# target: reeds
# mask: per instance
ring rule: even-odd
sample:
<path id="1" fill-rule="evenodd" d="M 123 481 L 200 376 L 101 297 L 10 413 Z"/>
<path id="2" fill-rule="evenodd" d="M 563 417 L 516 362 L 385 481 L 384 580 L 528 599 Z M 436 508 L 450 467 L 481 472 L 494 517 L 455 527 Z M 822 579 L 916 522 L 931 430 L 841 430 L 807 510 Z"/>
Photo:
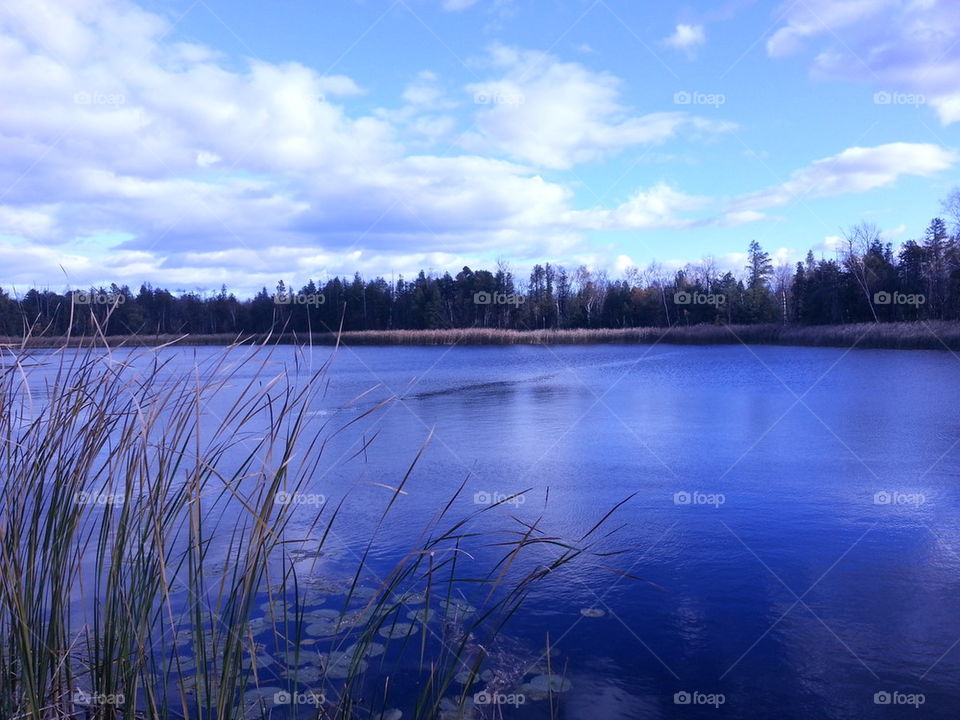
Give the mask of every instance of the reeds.
<path id="1" fill-rule="evenodd" d="M 189 718 L 199 720 L 272 717 L 377 718 L 395 702 L 406 702 L 404 718 L 468 717 L 470 683 L 457 687 L 453 678 L 466 671 L 473 680 L 488 661 L 487 651 L 537 581 L 567 564 L 590 558 L 593 530 L 576 543 L 543 534 L 537 521 L 512 519 L 495 506 L 486 506 L 465 518 L 450 518 L 462 486 L 424 525 L 419 544 L 403 554 L 358 607 L 366 563 L 421 456 L 385 491 L 382 513 L 335 611 L 318 619 L 330 627 L 323 663 L 305 685 L 297 676 L 301 654 L 319 653 L 306 634 L 308 591 L 327 581 L 317 569 L 295 561 L 298 547 L 320 553 L 350 510 L 349 503 L 316 508 L 307 531 L 291 525 L 301 505 L 278 502 L 279 494 L 309 491 L 330 436 L 377 412 L 382 403 L 340 429 L 318 424 L 309 414 L 326 379 L 327 366 L 308 372 L 302 351 L 278 373 L 270 362 L 275 348 L 230 346 L 203 364 L 173 367 L 170 355 L 150 349 L 119 353 L 102 347 L 33 356 L 24 348 L 3 363 L 0 390 L 0 716 L 6 720 L 46 720 L 50 718 Z M 264 688 L 277 689 L 258 662 L 266 647 L 290 667 L 279 690 L 293 693 L 311 684 L 321 693 L 311 707 L 276 708 Z M 425 608 L 440 604 L 440 622 L 402 631 L 411 592 L 423 596 Z M 486 569 L 464 559 L 477 547 L 497 548 L 500 559 Z M 517 557 L 540 552 L 544 559 L 531 570 L 519 573 Z M 415 657 L 412 689 L 410 673 L 396 675 L 394 662 Z M 209 401 L 228 393 L 230 404 L 211 419 Z M 373 660 L 374 641 L 390 636 L 384 659 Z M 472 613 L 464 589 L 482 589 Z M 266 598 L 269 602 L 262 618 L 253 617 Z M 41 384 L 34 363 L 46 365 Z"/>
<path id="2" fill-rule="evenodd" d="M 949 321 L 917 321 L 898 323 L 866 323 L 842 325 L 804 326 L 771 324 L 749 325 L 706 324 L 686 326 L 603 329 L 529 330 L 506 330 L 491 328 L 363 331 L 304 335 L 285 333 L 271 335 L 251 334 L 240 338 L 229 335 L 147 335 L 109 336 L 97 339 L 112 346 L 203 345 L 228 345 L 238 342 L 336 345 L 486 345 L 637 344 L 665 343 L 702 345 L 723 344 L 760 344 L 900 349 L 960 350 L 960 323 Z M 90 344 L 92 339 L 83 337 L 63 338 L 36 336 L 24 341 L 19 338 L 0 338 L 0 346 L 41 348 L 82 347 Z"/>

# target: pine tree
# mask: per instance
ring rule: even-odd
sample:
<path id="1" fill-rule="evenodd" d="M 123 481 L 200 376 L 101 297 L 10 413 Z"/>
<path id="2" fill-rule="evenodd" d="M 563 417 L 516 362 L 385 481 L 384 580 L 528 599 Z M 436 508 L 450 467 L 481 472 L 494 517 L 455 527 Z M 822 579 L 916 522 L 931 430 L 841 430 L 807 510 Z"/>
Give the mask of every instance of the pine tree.
<path id="1" fill-rule="evenodd" d="M 773 263 L 768 253 L 764 251 L 758 242 L 755 240 L 750 243 L 748 250 L 748 262 L 746 268 L 748 275 L 746 306 L 746 311 L 749 322 L 769 322 L 773 320 L 776 312 L 776 307 L 768 286 L 768 282 L 773 273 Z"/>

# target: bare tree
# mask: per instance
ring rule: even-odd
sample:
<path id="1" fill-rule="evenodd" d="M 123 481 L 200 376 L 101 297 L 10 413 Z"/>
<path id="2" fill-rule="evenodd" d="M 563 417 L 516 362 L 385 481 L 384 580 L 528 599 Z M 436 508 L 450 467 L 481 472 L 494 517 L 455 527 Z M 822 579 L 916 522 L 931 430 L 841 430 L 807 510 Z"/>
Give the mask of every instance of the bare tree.
<path id="1" fill-rule="evenodd" d="M 844 245 L 842 249 L 842 256 L 844 264 L 856 280 L 865 297 L 875 323 L 879 321 L 873 302 L 871 290 L 872 273 L 869 272 L 864 261 L 865 256 L 872 245 L 880 240 L 881 235 L 879 229 L 875 224 L 864 221 L 858 224 L 843 230 Z"/>
<path id="2" fill-rule="evenodd" d="M 960 187 L 955 187 L 941 202 L 942 211 L 949 217 L 953 225 L 952 229 L 954 237 L 960 237 Z"/>
<path id="3" fill-rule="evenodd" d="M 713 286 L 718 276 L 718 264 L 716 258 L 712 256 L 704 256 L 697 267 L 695 276 L 700 284 L 709 292 L 713 292 L 714 288 Z"/>
<path id="4" fill-rule="evenodd" d="M 660 294 L 664 310 L 667 325 L 671 324 L 669 305 L 667 299 L 665 290 L 666 286 L 666 280 L 664 273 L 663 266 L 656 261 L 652 261 L 648 266 L 644 274 L 650 278 L 650 284 L 658 290 Z"/>
<path id="5" fill-rule="evenodd" d="M 775 291 L 780 304 L 783 324 L 786 324 L 789 316 L 788 310 L 789 296 L 794 274 L 792 266 L 786 262 L 782 262 L 774 268 L 774 277 Z"/>
<path id="6" fill-rule="evenodd" d="M 583 307 L 587 317 L 587 327 L 591 326 L 593 314 L 599 300 L 597 289 L 597 285 L 594 280 L 594 276 L 586 265 L 580 265 L 575 272 L 575 280 L 579 293 Z"/>

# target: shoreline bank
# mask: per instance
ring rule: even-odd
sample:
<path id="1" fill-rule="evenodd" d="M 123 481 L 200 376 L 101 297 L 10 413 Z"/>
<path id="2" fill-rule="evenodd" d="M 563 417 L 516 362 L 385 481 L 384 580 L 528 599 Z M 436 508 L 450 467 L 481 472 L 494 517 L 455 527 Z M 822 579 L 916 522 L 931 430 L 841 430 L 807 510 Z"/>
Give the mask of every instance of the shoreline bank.
<path id="1" fill-rule="evenodd" d="M 960 350 L 960 322 L 932 321 L 928 322 L 834 325 L 826 326 L 742 325 L 706 325 L 612 329 L 542 330 L 504 330 L 485 328 L 422 330 L 354 331 L 340 334 L 340 343 L 347 346 L 376 345 L 391 346 L 514 345 L 619 344 L 655 344 L 728 345 L 732 344 L 889 349 Z M 106 336 L 107 343 L 112 347 L 201 346 L 222 346 L 234 344 L 301 344 L 332 345 L 337 343 L 337 333 L 282 334 L 206 335 L 144 335 Z M 24 342 L 22 338 L 0 337 L 0 347 L 8 349 L 49 349 L 103 345 L 103 337 L 33 337 Z"/>

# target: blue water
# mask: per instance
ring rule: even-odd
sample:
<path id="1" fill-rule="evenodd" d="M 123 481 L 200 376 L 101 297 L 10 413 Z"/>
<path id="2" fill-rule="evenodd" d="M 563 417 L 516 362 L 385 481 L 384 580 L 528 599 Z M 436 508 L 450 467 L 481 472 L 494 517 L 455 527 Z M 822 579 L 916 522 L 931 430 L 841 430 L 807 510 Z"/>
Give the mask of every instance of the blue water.
<path id="1" fill-rule="evenodd" d="M 327 389 L 309 421 L 335 429 L 358 420 L 327 447 L 309 490 L 334 503 L 347 498 L 333 538 L 346 562 L 362 553 L 383 507 L 427 437 L 433 434 L 370 553 L 372 582 L 418 541 L 421 530 L 465 480 L 467 486 L 449 514 L 471 514 L 491 498 L 523 494 L 489 512 L 503 526 L 513 516 L 550 536 L 578 539 L 620 501 L 629 498 L 590 539 L 595 553 L 543 580 L 507 629 L 511 641 L 536 653 L 549 635 L 571 684 L 558 709 L 563 718 L 956 718 L 960 712 L 960 438 L 960 359 L 949 353 L 766 347 L 688 347 L 664 346 L 341 348 L 332 362 Z M 316 348 L 295 364 L 293 348 L 277 348 L 265 372 L 309 373 L 330 357 L 331 348 Z M 531 569 L 554 560 L 560 551 L 542 544 L 523 552 L 514 569 Z M 165 350 L 179 368 L 215 356 L 220 349 Z M 467 567 L 484 568 L 501 556 L 499 547 L 472 547 Z M 504 717 L 547 717 L 545 703 L 529 703 Z M 212 420 L 230 404 L 230 389 L 206 404 Z M 582 617 L 581 608 L 602 609 L 604 617 Z M 362 414 L 392 396 L 394 400 L 367 416 Z"/>

